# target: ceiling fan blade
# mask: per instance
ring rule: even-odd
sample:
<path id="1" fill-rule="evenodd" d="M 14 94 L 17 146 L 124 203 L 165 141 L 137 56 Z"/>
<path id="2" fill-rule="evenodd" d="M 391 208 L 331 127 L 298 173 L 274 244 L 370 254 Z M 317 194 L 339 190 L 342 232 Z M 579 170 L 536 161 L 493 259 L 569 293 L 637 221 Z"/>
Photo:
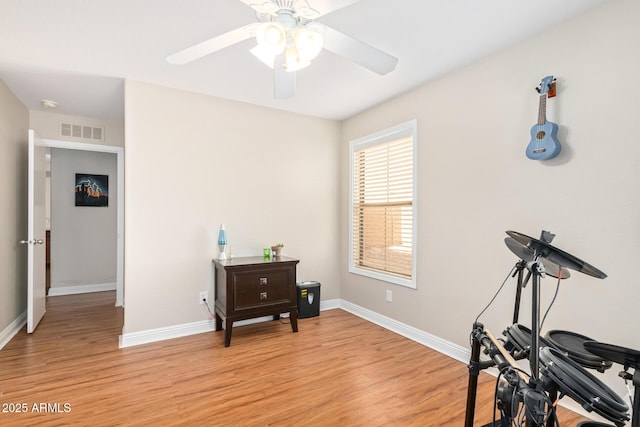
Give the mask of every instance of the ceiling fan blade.
<path id="1" fill-rule="evenodd" d="M 276 57 L 274 65 L 274 98 L 279 99 L 286 99 L 294 96 L 296 88 L 296 72 L 287 72 L 284 67 L 285 59 L 285 54 L 283 53 Z"/>
<path id="2" fill-rule="evenodd" d="M 303 16 L 306 14 L 305 9 L 311 9 L 316 13 L 312 13 L 313 17 L 308 19 L 316 19 L 321 16 L 328 14 L 356 3 L 360 2 L 362 0 L 325 0 L 321 1 L 322 5 L 320 9 L 316 11 L 315 9 L 310 8 L 308 0 L 293 0 L 293 7 L 302 11 Z M 266 13 L 273 13 L 280 7 L 271 0 L 239 0 L 256 10 L 256 11 Z M 317 1 L 311 0 L 312 5 L 318 2 Z"/>
<path id="3" fill-rule="evenodd" d="M 253 36 L 258 25 L 257 22 L 228 32 L 220 35 L 182 50 L 165 57 L 168 63 L 176 65 L 183 65 L 220 50 L 248 39 Z"/>
<path id="4" fill-rule="evenodd" d="M 239 0 L 249 6 L 259 13 L 263 13 L 270 14 L 274 13 L 278 10 L 278 6 L 274 3 L 268 0 Z"/>
<path id="5" fill-rule="evenodd" d="M 352 61 L 380 75 L 384 75 L 394 70 L 398 62 L 397 58 L 367 44 L 344 34 L 330 27 L 325 27 L 326 29 L 323 34 L 324 42 L 324 48 L 329 51 Z"/>

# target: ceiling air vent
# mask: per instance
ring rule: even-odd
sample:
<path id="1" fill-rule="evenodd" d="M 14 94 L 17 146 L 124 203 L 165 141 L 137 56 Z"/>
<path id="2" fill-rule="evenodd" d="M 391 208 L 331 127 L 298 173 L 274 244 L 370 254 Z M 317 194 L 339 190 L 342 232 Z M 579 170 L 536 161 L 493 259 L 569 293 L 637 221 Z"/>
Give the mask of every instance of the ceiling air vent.
<path id="1" fill-rule="evenodd" d="M 61 137 L 70 138 L 77 138 L 86 140 L 97 141 L 104 141 L 104 128 L 66 122 L 60 122 L 59 132 Z"/>

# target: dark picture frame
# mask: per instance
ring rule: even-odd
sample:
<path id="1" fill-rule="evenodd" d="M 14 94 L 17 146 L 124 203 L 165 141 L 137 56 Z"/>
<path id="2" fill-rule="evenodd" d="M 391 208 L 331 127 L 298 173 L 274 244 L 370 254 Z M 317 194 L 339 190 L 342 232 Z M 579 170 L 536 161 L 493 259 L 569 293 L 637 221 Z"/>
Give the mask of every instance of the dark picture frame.
<path id="1" fill-rule="evenodd" d="M 75 206 L 100 207 L 108 207 L 108 192 L 109 176 L 107 175 L 76 173 L 75 184 Z"/>

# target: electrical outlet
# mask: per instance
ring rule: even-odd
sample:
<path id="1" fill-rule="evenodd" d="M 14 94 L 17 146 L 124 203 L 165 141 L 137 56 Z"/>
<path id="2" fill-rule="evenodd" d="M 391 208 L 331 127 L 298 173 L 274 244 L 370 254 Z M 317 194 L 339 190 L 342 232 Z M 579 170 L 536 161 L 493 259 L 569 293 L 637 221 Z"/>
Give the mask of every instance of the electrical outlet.
<path id="1" fill-rule="evenodd" d="M 204 304 L 204 301 L 209 302 L 208 293 L 207 291 L 200 291 L 199 296 L 199 302 L 200 304 Z"/>
<path id="2" fill-rule="evenodd" d="M 390 290 L 386 290 L 386 301 L 388 302 L 392 302 L 392 291 Z"/>

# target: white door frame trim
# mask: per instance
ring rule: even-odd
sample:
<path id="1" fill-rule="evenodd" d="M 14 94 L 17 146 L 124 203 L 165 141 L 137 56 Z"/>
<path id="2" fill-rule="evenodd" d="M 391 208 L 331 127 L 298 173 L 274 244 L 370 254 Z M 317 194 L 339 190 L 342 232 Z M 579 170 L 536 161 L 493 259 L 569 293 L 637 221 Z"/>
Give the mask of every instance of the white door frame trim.
<path id="1" fill-rule="evenodd" d="M 116 307 L 124 306 L 124 147 L 105 145 L 86 143 L 47 139 L 41 139 L 42 145 L 47 147 L 99 152 L 112 153 L 116 154 L 117 158 L 117 219 L 116 262 L 117 266 L 116 279 Z"/>

